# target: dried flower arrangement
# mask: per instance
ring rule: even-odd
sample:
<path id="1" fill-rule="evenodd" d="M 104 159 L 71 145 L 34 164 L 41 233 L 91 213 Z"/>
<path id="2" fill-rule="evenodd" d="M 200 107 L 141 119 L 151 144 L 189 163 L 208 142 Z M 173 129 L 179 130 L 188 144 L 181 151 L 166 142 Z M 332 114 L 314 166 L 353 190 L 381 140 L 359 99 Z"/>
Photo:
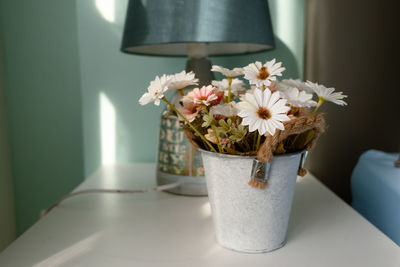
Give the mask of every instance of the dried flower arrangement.
<path id="1" fill-rule="evenodd" d="M 193 72 L 187 73 L 183 71 L 174 75 L 162 75 L 151 82 L 147 92 L 138 101 L 143 105 L 153 102 L 158 106 L 161 100 L 165 101 L 176 114 L 183 120 L 185 129 L 193 144 L 203 149 L 219 153 L 225 153 L 237 155 L 256 155 L 265 139 L 269 136 L 276 136 L 277 130 L 284 131 L 289 122 L 304 117 L 315 115 L 320 106 L 327 101 L 340 105 L 347 105 L 343 100 L 346 96 L 332 88 L 328 88 L 320 84 L 290 79 L 277 81 L 277 76 L 281 76 L 285 69 L 282 64 L 274 59 L 263 64 L 257 61 L 243 68 L 235 68 L 231 70 L 215 65 L 210 70 L 221 73 L 227 77 L 221 81 L 212 81 L 211 85 L 195 88 L 187 94 L 183 95 L 183 88 L 199 84 Z M 281 154 L 304 150 L 316 135 L 315 129 L 310 129 L 300 129 L 300 133 L 288 135 L 278 143 L 274 153 Z M 168 90 L 179 90 L 182 96 L 179 108 L 173 105 L 163 94 Z M 243 80 L 237 79 L 239 75 L 243 75 L 252 88 L 246 90 Z M 318 98 L 317 102 L 313 100 L 314 92 Z"/>
<path id="2" fill-rule="evenodd" d="M 198 81 L 192 72 L 182 72 L 174 75 L 157 77 L 151 82 L 147 92 L 138 101 L 143 105 L 153 102 L 158 106 L 162 99 L 182 120 L 182 126 L 190 142 L 201 149 L 210 202 L 216 231 L 217 242 L 226 247 L 245 252 L 261 252 L 270 251 L 281 247 L 284 243 L 297 174 L 304 175 L 303 164 L 308 151 L 313 147 L 319 135 L 325 129 L 325 122 L 322 114 L 317 112 L 323 103 L 328 101 L 340 105 L 347 105 L 344 100 L 347 96 L 335 90 L 316 83 L 290 79 L 277 81 L 285 69 L 282 64 L 274 59 L 263 64 L 259 62 L 252 63 L 245 67 L 231 70 L 218 66 L 213 66 L 211 70 L 222 73 L 226 78 L 221 81 L 212 81 L 211 85 L 190 89 L 185 95 L 183 88 L 198 85 Z M 174 106 L 164 95 L 166 90 L 178 90 L 182 96 L 179 105 Z M 245 182 L 250 176 L 249 187 Z M 236 77 L 244 75 L 244 81 Z M 231 224 L 233 220 L 240 223 Z M 280 153 L 285 155 L 274 157 Z M 246 224 L 246 232 L 242 231 Z M 245 79 L 248 85 L 246 90 Z"/>

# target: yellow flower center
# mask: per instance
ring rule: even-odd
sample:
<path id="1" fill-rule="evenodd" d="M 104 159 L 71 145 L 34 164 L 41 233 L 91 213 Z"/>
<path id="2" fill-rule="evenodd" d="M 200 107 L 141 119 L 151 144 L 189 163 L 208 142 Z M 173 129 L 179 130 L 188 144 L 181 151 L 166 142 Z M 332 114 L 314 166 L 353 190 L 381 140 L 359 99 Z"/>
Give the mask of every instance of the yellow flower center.
<path id="1" fill-rule="evenodd" d="M 257 113 L 258 117 L 264 120 L 267 120 L 271 118 L 272 117 L 271 114 L 269 110 L 263 107 L 259 107 L 259 110 L 258 108 Z"/>
<path id="2" fill-rule="evenodd" d="M 259 80 L 263 80 L 267 79 L 270 75 L 266 68 L 267 67 L 262 66 L 264 67 L 261 67 L 257 76 L 257 77 Z"/>

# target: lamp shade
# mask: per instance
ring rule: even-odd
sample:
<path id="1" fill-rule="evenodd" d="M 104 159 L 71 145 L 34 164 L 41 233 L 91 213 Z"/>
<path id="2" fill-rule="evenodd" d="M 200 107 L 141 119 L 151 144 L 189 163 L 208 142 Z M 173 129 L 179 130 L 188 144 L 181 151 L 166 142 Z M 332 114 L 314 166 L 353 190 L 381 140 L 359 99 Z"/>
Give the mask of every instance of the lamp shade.
<path id="1" fill-rule="evenodd" d="M 121 51 L 127 53 L 151 55 L 178 56 L 186 56 L 193 45 L 200 44 L 205 55 L 226 55 L 250 53 L 267 50 L 274 47 L 274 39 L 267 0 L 254 0 L 250 1 L 238 0 L 129 0 L 122 42 Z"/>

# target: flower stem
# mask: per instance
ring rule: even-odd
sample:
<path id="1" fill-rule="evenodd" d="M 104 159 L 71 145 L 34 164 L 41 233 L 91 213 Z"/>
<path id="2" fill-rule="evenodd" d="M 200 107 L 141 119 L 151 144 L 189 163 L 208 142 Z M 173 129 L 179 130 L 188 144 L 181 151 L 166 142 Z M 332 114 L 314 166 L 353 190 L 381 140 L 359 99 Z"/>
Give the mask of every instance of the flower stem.
<path id="1" fill-rule="evenodd" d="M 197 135 L 198 134 L 201 139 L 210 147 L 212 151 L 217 153 L 217 151 L 215 149 L 201 133 L 188 121 L 186 117 L 177 110 L 174 105 L 173 105 L 164 97 L 162 97 L 162 100 L 168 104 L 171 108 L 173 110 L 191 127 L 194 131 Z"/>
<path id="2" fill-rule="evenodd" d="M 211 126 L 214 133 L 214 135 L 216 139 L 217 145 L 220 153 L 223 153 L 222 147 L 220 145 L 219 138 L 218 138 L 215 125 L 212 124 L 212 122 L 211 122 Z M 210 114 L 208 110 L 206 105 L 202 105 L 202 108 L 207 115 L 209 115 Z"/>
<path id="3" fill-rule="evenodd" d="M 203 105 L 201 106 L 204 112 L 208 115 L 209 115 L 209 113 L 206 105 Z"/>
<path id="4" fill-rule="evenodd" d="M 296 149 L 295 145 L 300 135 L 301 134 L 298 134 L 293 137 L 291 141 L 289 147 L 291 150 L 295 150 Z"/>
<path id="5" fill-rule="evenodd" d="M 228 103 L 230 103 L 232 99 L 231 92 L 232 77 L 228 77 L 230 76 L 226 77 L 228 78 Z"/>
<path id="6" fill-rule="evenodd" d="M 218 137 L 215 125 L 213 125 L 211 126 L 215 136 L 218 148 L 220 153 L 223 153 L 222 147 L 221 147 L 219 138 Z"/>
<path id="7" fill-rule="evenodd" d="M 256 141 L 257 131 L 255 131 L 253 135 L 253 142 L 252 147 L 254 151 L 256 147 Z"/>
<path id="8" fill-rule="evenodd" d="M 261 136 L 257 131 L 257 138 L 256 151 L 258 151 L 260 146 Z"/>
<path id="9" fill-rule="evenodd" d="M 324 102 L 325 100 L 321 97 L 319 97 L 319 99 L 318 103 L 316 107 L 312 113 L 312 114 L 316 113 L 316 112 L 319 108 Z"/>

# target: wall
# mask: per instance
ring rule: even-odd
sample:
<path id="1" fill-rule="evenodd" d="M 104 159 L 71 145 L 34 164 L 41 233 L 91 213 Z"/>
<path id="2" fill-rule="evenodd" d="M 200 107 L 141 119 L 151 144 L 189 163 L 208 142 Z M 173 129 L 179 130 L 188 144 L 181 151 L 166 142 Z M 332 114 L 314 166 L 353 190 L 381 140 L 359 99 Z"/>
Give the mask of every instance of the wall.
<path id="1" fill-rule="evenodd" d="M 6 105 L 3 78 L 3 69 L 1 49 L 1 41 L 0 44 L 0 219 L 0 253 L 15 237 L 15 222 L 14 199 L 12 179 L 11 168 L 10 154 L 8 136 L 8 129 L 6 111 Z"/>
<path id="2" fill-rule="evenodd" d="M 395 41 L 395 34 L 398 30 L 395 19 L 396 1 L 385 0 L 380 2 L 366 1 L 361 5 L 356 1 L 348 1 L 310 0 L 308 16 L 307 69 L 306 78 L 316 81 L 344 92 L 349 96 L 347 101 L 349 105 L 343 108 L 329 103 L 323 106 L 321 110 L 326 113 L 328 128 L 316 147 L 310 155 L 310 168 L 323 182 L 346 201 L 350 202 L 350 179 L 352 171 L 361 153 L 369 149 L 377 149 L 390 152 L 400 151 L 400 139 L 399 106 L 400 92 L 397 81 L 399 41 Z"/>
<path id="3" fill-rule="evenodd" d="M 19 235 L 38 219 L 40 211 L 74 188 L 77 184 L 103 164 L 121 162 L 155 161 L 158 136 L 158 123 L 162 107 L 139 106 L 138 100 L 156 74 L 177 72 L 184 68 L 185 58 L 173 58 L 134 56 L 123 54 L 119 51 L 127 0 L 52 1 L 48 0 L 27 1 L 19 0 L 0 0 L 0 37 L 3 41 L 3 48 L 8 120 L 10 134 L 11 162 L 13 170 L 17 231 Z M 275 31 L 277 48 L 273 51 L 253 55 L 213 58 L 213 63 L 228 67 L 243 66 L 255 60 L 263 61 L 276 57 L 287 67 L 286 77 L 302 77 L 304 39 L 304 0 L 270 0 L 270 8 Z"/>
<path id="4" fill-rule="evenodd" d="M 157 146 L 159 117 L 164 107 L 157 108 L 153 105 L 142 107 L 138 104 L 138 99 L 145 91 L 150 81 L 157 75 L 165 73 L 171 74 L 182 70 L 185 66 L 185 58 L 154 57 L 129 55 L 124 54 L 119 51 L 127 3 L 127 0 L 93 0 L 89 1 L 76 1 L 77 7 L 80 57 L 81 69 L 81 82 L 83 107 L 85 164 L 85 175 L 89 175 L 102 164 L 117 162 L 155 161 Z M 212 63 L 229 67 L 244 66 L 256 60 L 265 61 L 274 57 L 283 62 L 286 68 L 285 77 L 301 78 L 303 74 L 304 26 L 304 1 L 292 0 L 269 1 L 274 29 L 276 36 L 276 49 L 272 51 L 250 55 L 212 58 Z"/>
<path id="5" fill-rule="evenodd" d="M 2 0 L 1 7 L 0 37 L 3 41 L 3 49 L 8 117 L 12 157 L 11 157 L 14 181 L 17 228 L 17 233 L 20 234 L 39 218 L 40 210 L 46 208 L 63 195 L 73 189 L 83 178 L 81 99 L 75 6 L 75 1 L 38 0 L 34 1 L 12 0 Z"/>

